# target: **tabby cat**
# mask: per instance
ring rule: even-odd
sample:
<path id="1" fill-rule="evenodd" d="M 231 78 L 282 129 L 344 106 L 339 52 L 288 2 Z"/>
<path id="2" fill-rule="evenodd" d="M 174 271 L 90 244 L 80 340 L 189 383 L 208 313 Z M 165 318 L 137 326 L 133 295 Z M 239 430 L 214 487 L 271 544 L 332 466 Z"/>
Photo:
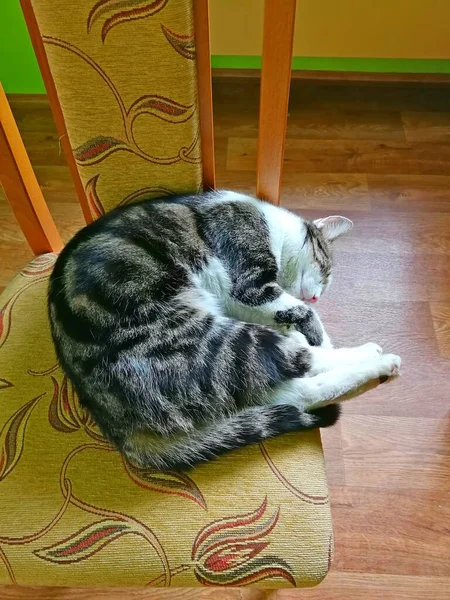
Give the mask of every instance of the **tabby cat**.
<path id="1" fill-rule="evenodd" d="M 52 333 L 59 361 L 73 383 L 82 405 L 92 414 L 103 434 L 135 465 L 160 469 L 181 469 L 213 458 L 224 452 L 286 432 L 333 425 L 339 416 L 338 398 L 370 380 L 398 374 L 401 360 L 372 343 L 349 349 L 334 349 L 313 306 L 331 281 L 331 242 L 351 229 L 352 222 L 338 215 L 310 222 L 283 209 L 242 194 L 224 191 L 152 200 L 118 208 L 81 230 L 61 252 L 50 280 L 49 311 Z"/>

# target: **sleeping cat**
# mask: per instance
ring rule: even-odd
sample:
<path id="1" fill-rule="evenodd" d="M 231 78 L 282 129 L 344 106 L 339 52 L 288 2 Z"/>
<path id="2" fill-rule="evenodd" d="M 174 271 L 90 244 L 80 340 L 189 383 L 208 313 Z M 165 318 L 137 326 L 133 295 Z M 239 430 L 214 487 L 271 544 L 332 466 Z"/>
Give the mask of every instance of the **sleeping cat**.
<path id="1" fill-rule="evenodd" d="M 371 343 L 352 349 L 334 349 L 317 314 L 311 306 L 327 288 L 331 279 L 330 243 L 350 230 L 353 223 L 344 217 L 330 217 L 311 222 L 275 206 L 241 194 L 223 191 L 146 201 L 116 209 L 80 231 L 61 252 L 50 280 L 49 309 L 52 333 L 59 361 L 74 385 L 82 405 L 92 414 L 103 434 L 135 465 L 160 469 L 181 469 L 213 458 L 227 451 L 283 433 L 333 425 L 339 415 L 338 398 L 372 379 L 397 375 L 401 359 Z"/>

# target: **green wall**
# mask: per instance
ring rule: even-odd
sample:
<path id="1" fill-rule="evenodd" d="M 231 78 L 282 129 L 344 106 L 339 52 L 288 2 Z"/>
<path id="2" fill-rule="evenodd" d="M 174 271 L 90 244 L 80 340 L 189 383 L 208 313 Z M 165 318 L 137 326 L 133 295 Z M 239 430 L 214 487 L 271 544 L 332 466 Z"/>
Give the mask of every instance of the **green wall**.
<path id="1" fill-rule="evenodd" d="M 18 0 L 0 0 L 0 80 L 6 92 L 11 93 L 44 93 L 45 89 L 42 81 L 37 63 Z"/>
<path id="2" fill-rule="evenodd" d="M 292 69 L 297 70 L 311 70 L 388 73 L 433 73 L 450 74 L 450 60 L 438 59 L 388 59 L 366 58 L 339 58 L 317 57 L 294 57 L 292 61 Z M 261 56 L 212 56 L 212 67 L 217 68 L 246 68 L 253 69 L 261 67 Z"/>
<path id="3" fill-rule="evenodd" d="M 45 89 L 40 74 L 18 0 L 0 0 L 0 80 L 7 93 L 44 93 Z M 294 57 L 293 62 L 293 69 L 377 72 L 422 73 L 450 73 L 450 60 L 404 59 L 377 59 L 331 58 L 322 57 L 312 58 Z M 255 56 L 212 56 L 212 65 L 216 68 L 259 68 L 261 64 L 261 57 Z"/>

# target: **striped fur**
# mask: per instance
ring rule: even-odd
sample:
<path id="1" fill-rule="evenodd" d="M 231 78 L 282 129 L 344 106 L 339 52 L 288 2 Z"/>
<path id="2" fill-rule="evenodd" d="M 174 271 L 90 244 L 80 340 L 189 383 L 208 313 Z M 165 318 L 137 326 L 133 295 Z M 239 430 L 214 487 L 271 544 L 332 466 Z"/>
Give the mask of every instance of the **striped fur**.
<path id="1" fill-rule="evenodd" d="M 216 192 L 146 201 L 116 209 L 79 232 L 64 249 L 57 261 L 49 286 L 49 313 L 54 343 L 62 367 L 73 382 L 83 406 L 91 412 L 104 435 L 135 464 L 164 469 L 183 468 L 212 458 L 224 452 L 286 432 L 331 425 L 339 418 L 336 404 L 317 409 L 309 401 L 285 402 L 286 384 L 310 376 L 315 361 L 312 346 L 330 345 L 317 313 L 303 299 L 318 298 L 329 283 L 331 272 L 330 239 L 326 234 L 326 219 L 314 224 L 282 209 L 233 192 Z M 342 220 L 342 233 L 350 227 Z"/>

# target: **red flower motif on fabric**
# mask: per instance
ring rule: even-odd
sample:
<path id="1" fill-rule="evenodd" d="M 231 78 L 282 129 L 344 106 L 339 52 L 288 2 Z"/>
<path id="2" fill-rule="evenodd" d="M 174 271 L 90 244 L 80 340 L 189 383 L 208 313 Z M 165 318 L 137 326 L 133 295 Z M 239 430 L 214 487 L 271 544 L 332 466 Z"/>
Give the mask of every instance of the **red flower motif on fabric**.
<path id="1" fill-rule="evenodd" d="M 132 152 L 132 149 L 125 143 L 113 137 L 101 136 L 96 136 L 74 149 L 74 156 L 78 165 L 93 165 L 103 161 L 106 157 L 115 152 L 121 150 Z"/>
<path id="2" fill-rule="evenodd" d="M 166 5 L 169 0 L 155 0 L 151 2 L 147 0 L 99 0 L 90 11 L 87 22 L 87 28 L 88 34 L 96 22 L 103 17 L 104 19 L 101 34 L 102 42 L 104 42 L 108 33 L 114 27 L 125 22 L 149 17 L 161 11 Z"/>
<path id="3" fill-rule="evenodd" d="M 88 181 L 85 187 L 86 196 L 91 213 L 94 219 L 96 219 L 105 214 L 105 211 L 98 195 L 97 188 L 97 183 L 100 175 L 98 173 Z"/>
<path id="4" fill-rule="evenodd" d="M 105 445 L 99 446 L 107 450 L 113 449 L 105 438 L 100 433 L 92 417 L 80 404 L 74 389 L 73 385 L 64 373 L 60 383 L 53 373 L 57 370 L 57 366 L 42 372 L 28 371 L 32 375 L 36 376 L 51 375 L 53 386 L 53 392 L 48 411 L 48 419 L 53 428 L 63 433 L 71 433 L 76 431 L 83 430 L 92 438 Z M 124 468 L 131 480 L 142 488 L 162 493 L 181 496 L 198 504 L 201 508 L 206 509 L 206 502 L 200 490 L 193 480 L 187 474 L 172 472 L 160 472 L 150 468 L 138 468 L 123 458 Z"/>
<path id="5" fill-rule="evenodd" d="M 137 99 L 128 109 L 115 85 L 104 70 L 88 55 L 81 49 L 66 41 L 50 36 L 43 36 L 44 43 L 62 48 L 76 55 L 93 69 L 109 88 L 115 99 L 123 120 L 123 140 L 118 138 L 105 135 L 100 135 L 93 137 L 74 149 L 74 155 L 78 165 L 83 166 L 98 164 L 115 152 L 122 151 L 130 152 L 151 163 L 161 165 L 170 165 L 182 161 L 198 165 L 201 161 L 201 156 L 192 156 L 194 149 L 199 145 L 199 131 L 193 132 L 193 138 L 189 146 L 184 146 L 171 156 L 156 156 L 141 148 L 135 138 L 133 127 L 135 119 L 142 114 L 149 114 L 171 123 L 183 123 L 191 119 L 197 109 L 197 102 L 185 105 L 172 99 L 159 95 L 145 95 Z M 100 7 L 117 8 L 116 0 L 101 0 L 96 6 Z"/>
<path id="6" fill-rule="evenodd" d="M 296 585 L 292 570 L 286 561 L 274 555 L 260 555 L 269 546 L 270 540 L 264 539 L 276 526 L 279 516 L 279 510 L 267 517 L 267 497 L 255 511 L 244 515 L 216 520 L 202 529 L 195 539 L 192 550 L 195 576 L 203 585 L 229 586 L 248 585 L 268 578 L 279 577 L 285 579 L 294 586 Z"/>
<path id="7" fill-rule="evenodd" d="M 188 121 L 193 115 L 196 109 L 196 104 L 194 103 L 187 105 L 182 104 L 168 97 L 154 94 L 152 95 L 146 95 L 139 98 L 131 105 L 128 111 L 128 116 L 132 125 L 134 121 L 139 115 L 146 114 L 152 115 L 164 121 L 171 123 L 180 123 Z"/>
<path id="8" fill-rule="evenodd" d="M 126 522 L 110 519 L 105 519 L 93 523 L 81 529 L 72 535 L 53 545 L 34 551 L 34 554 L 40 558 L 49 562 L 70 564 L 84 560 L 95 554 L 104 547 L 113 541 L 126 534 L 136 533 L 131 526 Z"/>
<path id="9" fill-rule="evenodd" d="M 193 34 L 178 34 L 172 31 L 168 28 L 161 24 L 161 28 L 163 33 L 167 40 L 170 44 L 180 55 L 189 60 L 194 60 L 196 55 L 195 44 L 195 39 Z"/>
<path id="10" fill-rule="evenodd" d="M 126 471 L 132 480 L 142 488 L 167 494 L 177 495 L 193 501 L 202 508 L 206 510 L 206 502 L 200 490 L 193 480 L 187 475 L 183 473 L 169 472 L 160 472 L 150 468 L 146 469 L 136 467 L 124 459 L 124 464 Z"/>
<path id="11" fill-rule="evenodd" d="M 89 436 L 99 441 L 106 441 L 97 430 L 95 423 L 89 413 L 85 411 L 79 403 L 72 384 L 64 374 L 60 384 L 55 377 L 51 376 L 54 389 L 51 401 L 50 402 L 48 415 L 50 424 L 57 430 L 66 433 L 70 433 L 82 429 L 84 429 Z"/>
<path id="12" fill-rule="evenodd" d="M 21 276 L 27 278 L 32 278 L 45 275 L 49 275 L 53 269 L 55 263 L 58 255 L 55 253 L 48 253 L 35 257 L 20 273 Z"/>

